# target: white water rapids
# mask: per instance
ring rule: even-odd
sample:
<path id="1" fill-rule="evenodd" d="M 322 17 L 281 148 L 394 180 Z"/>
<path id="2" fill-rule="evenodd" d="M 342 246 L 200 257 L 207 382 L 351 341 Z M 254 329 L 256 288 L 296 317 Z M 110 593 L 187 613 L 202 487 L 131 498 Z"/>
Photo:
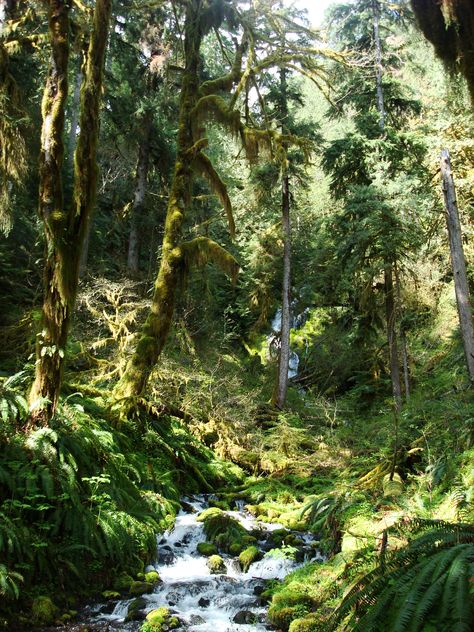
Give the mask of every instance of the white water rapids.
<path id="1" fill-rule="evenodd" d="M 272 628 L 267 621 L 267 609 L 259 597 L 268 579 L 281 579 L 302 564 L 284 557 L 266 554 L 261 560 L 253 563 L 247 573 L 242 572 L 237 558 L 223 554 L 227 570 L 225 574 L 211 575 L 207 565 L 207 558 L 197 552 L 198 543 L 206 541 L 203 524 L 197 521 L 197 514 L 209 506 L 205 496 L 186 498 L 185 509 L 180 511 L 173 529 L 159 538 L 157 558 L 153 566 L 159 574 L 162 582 L 156 586 L 153 593 L 142 595 L 146 603 L 143 615 L 156 608 L 167 606 L 174 617 L 178 617 L 182 624 L 177 630 L 197 632 L 262 632 Z M 90 623 L 103 623 L 104 629 L 139 630 L 142 622 L 124 623 L 132 599 L 125 599 L 117 602 L 111 613 L 103 604 L 89 609 L 87 618 Z M 258 546 L 264 551 L 270 548 L 268 541 L 272 531 L 283 528 L 280 524 L 260 523 L 243 509 L 239 502 L 238 511 L 227 512 L 239 521 L 245 529 L 258 537 Z M 297 533 L 298 537 L 304 541 L 303 554 L 305 561 L 310 558 L 321 559 L 320 555 L 310 546 L 313 539 L 311 535 Z M 239 614 L 246 613 L 252 622 L 247 624 L 237 623 L 233 619 Z"/>

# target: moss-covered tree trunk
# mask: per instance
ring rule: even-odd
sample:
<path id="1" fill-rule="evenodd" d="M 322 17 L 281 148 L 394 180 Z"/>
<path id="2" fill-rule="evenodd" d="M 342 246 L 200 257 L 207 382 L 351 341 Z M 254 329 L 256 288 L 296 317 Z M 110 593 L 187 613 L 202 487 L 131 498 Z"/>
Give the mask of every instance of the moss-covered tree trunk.
<path id="1" fill-rule="evenodd" d="M 41 331 L 38 335 L 35 379 L 29 398 L 35 408 L 34 420 L 47 422 L 56 408 L 61 387 L 68 334 L 77 292 L 80 256 L 86 230 L 95 198 L 97 176 L 96 149 L 99 127 L 98 115 L 102 87 L 103 65 L 110 18 L 111 0 L 97 0 L 81 95 L 80 133 L 75 156 L 74 200 L 66 206 L 63 195 L 62 174 L 64 151 L 64 118 L 68 89 L 67 77 L 69 53 L 69 3 L 63 0 L 49 0 L 49 31 L 52 53 L 42 105 L 43 122 L 41 139 L 39 213 L 43 221 L 45 234 L 44 293 Z"/>
<path id="2" fill-rule="evenodd" d="M 167 209 L 160 266 L 155 283 L 150 312 L 143 327 L 137 346 L 127 365 L 126 369 L 114 392 L 114 398 L 118 400 L 134 398 L 142 394 L 150 374 L 162 351 L 169 332 L 174 311 L 177 287 L 183 262 L 182 241 L 182 230 L 186 209 L 190 203 L 193 174 L 193 161 L 199 150 L 199 143 L 195 145 L 193 133 L 193 118 L 192 113 L 199 96 L 199 56 L 202 38 L 200 15 L 202 8 L 202 0 L 190 0 L 187 5 L 185 23 L 185 67 L 180 102 L 179 128 L 177 142 L 177 154 L 171 190 Z"/>
<path id="3" fill-rule="evenodd" d="M 138 155 L 136 181 L 136 185 L 132 210 L 127 263 L 128 272 L 132 275 L 137 277 L 139 270 L 140 248 L 140 225 L 144 210 L 145 199 L 149 165 L 150 139 L 152 127 L 153 115 L 151 111 L 147 111 L 143 116 L 142 121 L 142 135 L 138 150 Z"/>

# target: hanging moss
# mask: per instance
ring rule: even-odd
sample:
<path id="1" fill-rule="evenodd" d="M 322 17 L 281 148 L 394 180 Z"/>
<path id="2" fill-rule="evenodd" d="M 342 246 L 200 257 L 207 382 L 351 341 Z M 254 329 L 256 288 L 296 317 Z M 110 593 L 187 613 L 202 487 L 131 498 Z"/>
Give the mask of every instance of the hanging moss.
<path id="1" fill-rule="evenodd" d="M 471 93 L 471 98 L 474 102 L 474 5 L 471 0 L 411 0 L 418 23 L 425 37 L 434 45 L 436 53 L 451 71 L 460 71 L 466 79 Z"/>
<path id="2" fill-rule="evenodd" d="M 197 172 L 207 180 L 213 191 L 220 200 L 226 213 L 230 233 L 233 238 L 235 235 L 235 222 L 234 222 L 232 206 L 225 183 L 224 183 L 212 164 L 211 160 L 206 155 L 201 152 L 196 157 L 194 161 L 193 166 Z"/>
<path id="3" fill-rule="evenodd" d="M 235 258 L 226 250 L 221 246 L 207 237 L 201 236 L 183 244 L 182 247 L 183 265 L 185 270 L 189 270 L 192 266 L 197 266 L 201 267 L 211 262 L 223 270 L 235 283 L 240 269 L 239 265 Z"/>

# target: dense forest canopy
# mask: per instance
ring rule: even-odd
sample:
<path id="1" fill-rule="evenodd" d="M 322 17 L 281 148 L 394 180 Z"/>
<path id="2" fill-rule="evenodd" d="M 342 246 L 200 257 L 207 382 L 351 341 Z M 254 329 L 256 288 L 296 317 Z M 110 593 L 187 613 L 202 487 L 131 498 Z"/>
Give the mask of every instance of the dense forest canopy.
<path id="1" fill-rule="evenodd" d="M 318 29 L 298 2 L 273 0 L 0 0 L 0 629 L 139 630 L 143 632 L 252 630 L 466 631 L 473 630 L 474 514 L 474 333 L 471 294 L 474 281 L 474 9 L 471 0 L 350 0 L 332 3 Z"/>

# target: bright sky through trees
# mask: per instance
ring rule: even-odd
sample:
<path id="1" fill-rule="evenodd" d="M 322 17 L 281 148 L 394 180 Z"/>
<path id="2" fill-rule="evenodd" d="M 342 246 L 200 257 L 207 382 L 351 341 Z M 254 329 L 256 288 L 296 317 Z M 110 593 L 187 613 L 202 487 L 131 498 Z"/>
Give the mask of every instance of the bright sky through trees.
<path id="1" fill-rule="evenodd" d="M 307 9 L 309 17 L 312 23 L 316 26 L 320 24 L 324 16 L 325 10 L 332 4 L 336 3 L 337 0 L 296 0 L 295 4 L 300 8 L 303 8 Z"/>

